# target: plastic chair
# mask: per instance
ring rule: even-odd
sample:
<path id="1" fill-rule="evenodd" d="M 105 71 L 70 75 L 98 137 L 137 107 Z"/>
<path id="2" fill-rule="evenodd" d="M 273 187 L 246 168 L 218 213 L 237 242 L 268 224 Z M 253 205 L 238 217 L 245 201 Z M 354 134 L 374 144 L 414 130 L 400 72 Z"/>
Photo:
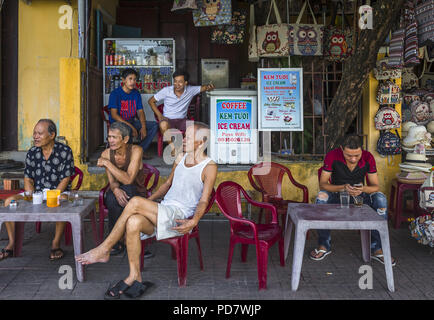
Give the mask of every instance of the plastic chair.
<path id="1" fill-rule="evenodd" d="M 74 168 L 74 173 L 70 178 L 71 184 L 75 179 L 77 176 L 78 178 L 76 186 L 70 191 L 77 191 L 80 189 L 83 179 L 84 173 L 77 167 Z M 67 223 L 65 227 L 64 233 L 65 235 L 65 242 L 66 246 L 71 244 L 72 236 L 72 229 L 70 223 Z M 98 238 L 96 232 L 97 232 L 96 228 L 96 224 L 94 216 L 95 212 L 90 213 L 93 218 L 92 219 L 92 225 L 94 236 L 95 242 L 98 243 Z M 36 227 L 36 232 L 39 233 L 41 232 L 41 222 L 37 222 L 35 223 Z"/>
<path id="2" fill-rule="evenodd" d="M 267 274 L 268 254 L 269 248 L 278 242 L 278 246 L 281 266 L 285 266 L 284 257 L 284 240 L 281 227 L 279 227 L 277 210 L 275 206 L 269 203 L 259 202 L 252 200 L 244 189 L 237 183 L 230 181 L 225 181 L 218 186 L 216 194 L 216 201 L 221 211 L 230 220 L 230 244 L 228 260 L 226 272 L 226 278 L 230 278 L 230 271 L 235 243 L 242 243 L 242 249 L 241 256 L 242 262 L 246 262 L 247 256 L 248 245 L 256 245 L 256 250 L 259 286 L 259 290 L 266 289 L 267 283 Z M 272 217 L 271 223 L 263 224 L 258 224 L 253 221 L 243 217 L 241 198 L 241 193 L 247 201 L 254 206 L 265 209 L 270 210 Z"/>
<path id="3" fill-rule="evenodd" d="M 303 198 L 302 203 L 308 203 L 309 199 L 308 190 L 306 186 L 299 183 L 294 179 L 289 169 L 286 167 L 277 163 L 271 162 L 262 162 L 253 166 L 252 166 L 248 172 L 248 176 L 251 186 L 262 194 L 262 202 L 267 202 L 272 204 L 277 208 L 277 213 L 281 215 L 282 225 L 284 226 L 286 220 L 287 208 L 287 203 L 296 203 L 301 201 L 285 200 L 282 197 L 282 181 L 285 174 L 287 175 L 291 183 L 297 188 L 303 190 Z M 261 221 L 263 209 L 261 210 L 259 216 L 259 222 Z"/>
<path id="4" fill-rule="evenodd" d="M 187 112 L 187 118 L 190 120 L 200 119 L 200 95 L 196 95 L 192 100 L 192 101 L 189 106 Z M 158 150 L 158 156 L 162 157 L 163 151 L 163 135 L 159 129 L 158 134 L 158 144 L 157 142 Z M 164 104 L 162 104 L 158 106 L 157 107 L 161 114 L 163 114 Z M 159 121 L 155 113 L 154 112 L 154 116 L 157 123 L 159 123 Z M 181 131 L 181 132 L 184 136 L 185 133 Z"/>
<path id="5" fill-rule="evenodd" d="M 100 111 L 101 111 L 101 117 L 104 123 L 106 123 L 107 130 L 107 134 L 108 133 L 110 125 L 109 117 L 110 111 L 108 107 L 108 105 L 104 106 L 103 106 Z"/>
<path id="6" fill-rule="evenodd" d="M 199 261 L 200 265 L 200 269 L 202 272 L 204 268 L 200 243 L 199 230 L 198 225 L 194 227 L 191 233 L 188 233 L 182 236 L 159 240 L 159 242 L 170 244 L 172 248 L 172 258 L 177 260 L 178 280 L 179 287 L 186 286 L 187 269 L 188 249 L 189 240 L 195 238 L 198 249 Z M 155 241 L 156 237 L 155 236 L 141 241 L 140 269 L 143 272 L 144 262 L 144 254 L 146 246 L 149 242 Z M 206 209 L 205 214 L 209 211 L 214 203 L 216 194 L 214 189 L 213 189 L 210 200 Z"/>
<path id="7" fill-rule="evenodd" d="M 152 193 L 152 192 L 156 187 L 158 183 L 160 173 L 158 169 L 148 164 L 143 163 L 143 169 L 142 169 L 145 174 L 145 180 L 144 185 L 146 188 L 146 197 L 149 197 Z M 100 190 L 99 195 L 99 237 L 100 243 L 103 239 L 104 233 L 104 219 L 108 214 L 108 210 L 104 203 L 104 195 L 106 191 L 109 187 L 109 183 L 105 187 Z M 147 187 L 149 183 L 154 175 L 154 179 L 152 184 L 149 188 Z"/>
<path id="8" fill-rule="evenodd" d="M 391 220 L 393 216 L 394 224 L 394 229 L 400 228 L 402 222 L 407 222 L 407 218 L 403 213 L 411 213 L 415 217 L 419 216 L 424 210 L 419 206 L 419 200 L 418 191 L 422 184 L 413 184 L 405 183 L 401 182 L 394 178 L 391 185 L 389 210 L 388 219 Z M 413 210 L 408 212 L 403 207 L 403 197 L 405 191 L 413 191 Z"/>

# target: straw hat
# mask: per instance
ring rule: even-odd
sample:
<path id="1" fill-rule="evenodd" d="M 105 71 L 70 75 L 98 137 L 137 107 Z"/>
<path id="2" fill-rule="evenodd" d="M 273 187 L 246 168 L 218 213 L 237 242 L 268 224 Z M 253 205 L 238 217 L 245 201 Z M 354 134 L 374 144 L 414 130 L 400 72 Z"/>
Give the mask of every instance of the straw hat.
<path id="1" fill-rule="evenodd" d="M 396 175 L 397 179 L 399 182 L 413 184 L 419 184 L 423 183 L 426 179 L 428 175 L 424 173 L 419 171 L 415 172 L 404 172 L 404 171 Z"/>
<path id="2" fill-rule="evenodd" d="M 406 156 L 406 161 L 403 163 L 399 164 L 400 167 L 403 172 L 419 172 L 417 171 L 428 172 L 432 167 L 431 163 L 425 162 L 428 160 L 425 154 L 413 153 L 408 153 Z"/>
<path id="3" fill-rule="evenodd" d="M 402 137 L 406 137 L 408 134 L 409 129 L 412 127 L 417 126 L 417 124 L 413 122 L 409 121 L 402 123 L 401 133 L 402 131 Z"/>
<path id="4" fill-rule="evenodd" d="M 425 143 L 427 139 L 428 141 L 429 145 L 431 141 L 431 137 L 430 136 L 428 140 L 427 133 L 427 129 L 422 125 L 418 125 L 420 126 L 414 126 L 410 127 L 407 136 L 403 139 L 402 144 L 403 145 L 407 147 L 412 147 L 421 142 Z"/>
<path id="5" fill-rule="evenodd" d="M 431 133 L 434 133 L 434 121 L 430 121 L 427 125 L 427 131 Z"/>

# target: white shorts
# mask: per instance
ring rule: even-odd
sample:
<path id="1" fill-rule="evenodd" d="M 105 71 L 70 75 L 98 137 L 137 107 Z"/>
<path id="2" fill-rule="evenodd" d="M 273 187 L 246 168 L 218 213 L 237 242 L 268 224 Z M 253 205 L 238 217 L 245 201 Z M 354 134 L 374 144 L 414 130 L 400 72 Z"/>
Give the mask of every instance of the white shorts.
<path id="1" fill-rule="evenodd" d="M 172 229 L 172 228 L 177 226 L 176 219 L 184 219 L 184 213 L 179 207 L 175 206 L 158 204 L 157 225 L 154 229 L 154 234 L 149 235 L 142 233 L 140 235 L 141 240 L 143 240 L 156 236 L 157 241 L 158 240 L 180 236 L 184 235 Z"/>

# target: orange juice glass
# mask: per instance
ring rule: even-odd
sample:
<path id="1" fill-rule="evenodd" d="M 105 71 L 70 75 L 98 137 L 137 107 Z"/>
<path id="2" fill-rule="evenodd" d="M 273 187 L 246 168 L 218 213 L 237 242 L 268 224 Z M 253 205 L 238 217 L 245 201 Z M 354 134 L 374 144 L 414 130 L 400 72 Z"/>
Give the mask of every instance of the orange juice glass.
<path id="1" fill-rule="evenodd" d="M 47 207 L 55 207 L 59 206 L 60 202 L 59 203 L 60 194 L 60 190 L 56 189 L 57 190 L 48 190 L 47 193 Z"/>

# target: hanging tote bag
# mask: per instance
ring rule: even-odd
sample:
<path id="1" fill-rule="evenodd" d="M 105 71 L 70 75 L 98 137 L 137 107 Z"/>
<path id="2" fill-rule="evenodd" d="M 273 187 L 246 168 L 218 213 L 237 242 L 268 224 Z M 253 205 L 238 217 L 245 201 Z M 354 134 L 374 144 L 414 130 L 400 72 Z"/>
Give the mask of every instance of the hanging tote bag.
<path id="1" fill-rule="evenodd" d="M 270 8 L 266 22 L 265 26 L 257 26 L 257 39 L 258 55 L 261 57 L 277 57 L 288 56 L 289 52 L 288 37 L 288 24 L 282 24 L 281 19 L 275 0 L 271 0 Z M 269 20 L 272 9 L 274 9 L 275 17 L 276 15 L 277 24 L 269 24 Z"/>
<path id="2" fill-rule="evenodd" d="M 427 45 L 434 43 L 434 0 L 424 0 L 419 2 L 419 3 L 416 7 L 415 11 L 418 27 L 418 37 L 419 43 L 421 47 Z"/>
<path id="3" fill-rule="evenodd" d="M 434 176 L 434 171 L 431 171 L 429 176 L 421 186 L 419 190 L 419 203 L 420 207 L 426 210 L 433 209 L 434 207 L 434 187 L 433 180 Z"/>
<path id="4" fill-rule="evenodd" d="M 347 19 L 344 14 L 344 10 L 342 10 L 342 25 L 341 27 L 334 25 L 336 17 L 338 6 L 334 6 L 333 15 L 331 20 L 331 24 L 325 28 L 324 37 L 324 54 L 329 61 L 343 61 L 349 57 L 353 52 L 353 37 L 350 25 Z"/>
<path id="5" fill-rule="evenodd" d="M 213 26 L 225 24 L 229 24 L 232 19 L 232 11 L 231 0 L 217 0 L 213 1 L 207 0 L 198 0 L 196 1 L 198 9 L 193 11 L 193 22 L 196 27 L 209 26 Z"/>
<path id="6" fill-rule="evenodd" d="M 232 11 L 232 22 L 228 25 L 222 25 L 214 27 L 211 36 L 211 43 L 224 44 L 230 45 L 235 44 L 242 44 L 244 39 L 246 22 L 246 9 L 238 9 Z"/>
<path id="7" fill-rule="evenodd" d="M 197 7 L 196 0 L 174 0 L 174 3 L 172 8 L 171 11 L 185 12 L 190 10 L 197 9 Z"/>
<path id="8" fill-rule="evenodd" d="M 257 33 L 256 26 L 254 22 L 255 18 L 254 8 L 254 4 L 250 4 L 250 8 L 249 27 L 249 37 L 248 56 L 248 60 L 251 62 L 258 62 L 259 60 L 257 44 L 257 39 L 256 35 Z"/>
<path id="9" fill-rule="evenodd" d="M 289 24 L 289 43 L 290 55 L 314 56 L 318 56 L 323 55 L 323 39 L 324 25 L 317 24 L 316 20 L 310 5 L 309 0 L 305 1 L 295 24 Z M 314 24 L 301 24 L 300 22 L 304 12 L 307 5 L 313 18 Z"/>

